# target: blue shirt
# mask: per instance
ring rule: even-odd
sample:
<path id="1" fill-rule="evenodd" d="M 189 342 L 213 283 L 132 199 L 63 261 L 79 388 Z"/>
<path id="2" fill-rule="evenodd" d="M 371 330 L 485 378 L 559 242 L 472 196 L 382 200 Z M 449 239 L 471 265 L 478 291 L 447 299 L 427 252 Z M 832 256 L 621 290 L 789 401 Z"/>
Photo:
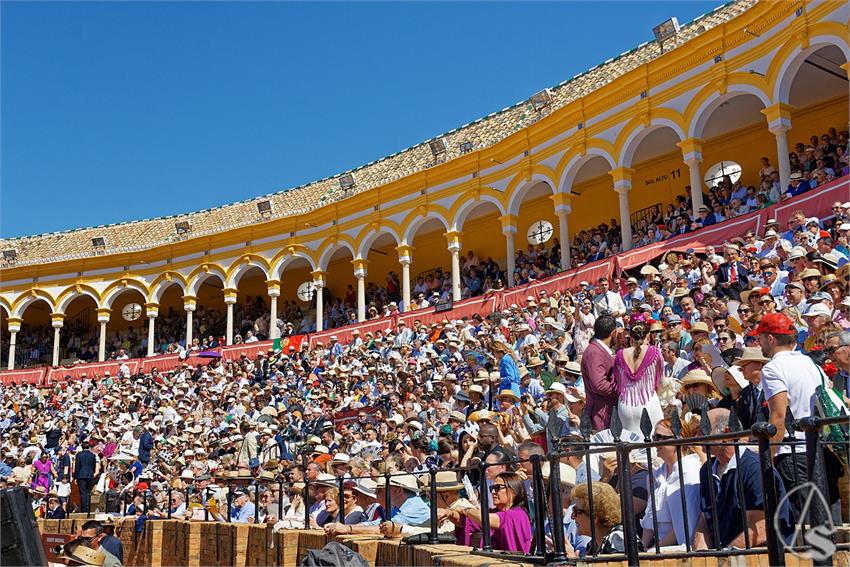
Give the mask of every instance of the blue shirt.
<path id="1" fill-rule="evenodd" d="M 423 526 L 429 524 L 430 520 L 430 509 L 421 497 L 417 496 L 409 496 L 400 507 L 392 509 L 390 518 L 393 522 L 401 525 L 416 526 Z M 363 523 L 360 525 L 377 525 L 384 521 L 379 518 L 378 519 Z"/>
<path id="2" fill-rule="evenodd" d="M 700 471 L 700 508 L 704 516 L 709 533 L 713 533 L 713 523 L 712 516 L 714 509 L 718 510 L 718 528 L 721 546 L 726 548 L 743 530 L 741 511 L 742 504 L 739 498 L 737 476 L 741 476 L 743 487 L 743 506 L 746 511 L 763 511 L 763 495 L 758 455 L 747 449 L 740 451 L 740 458 L 737 463 L 734 455 L 721 477 L 716 476 L 717 464 L 716 458 L 712 458 L 711 467 L 711 480 L 714 484 L 714 493 L 717 506 L 712 506 L 708 485 L 708 471 L 709 463 L 704 464 Z M 778 512 L 783 539 L 793 535 L 794 527 L 787 499 Z M 777 499 L 782 503 L 785 493 L 785 489 L 781 479 L 774 468 L 773 473 L 778 490 Z"/>
<path id="3" fill-rule="evenodd" d="M 500 387 L 500 390 L 509 389 L 513 391 L 518 397 L 520 394 L 520 377 L 518 365 L 514 359 L 510 354 L 505 354 L 501 359 L 499 365 L 500 374 L 502 379 Z"/>
<path id="4" fill-rule="evenodd" d="M 234 509 L 231 513 L 231 522 L 240 523 L 248 523 L 250 518 L 254 518 L 256 522 L 256 511 L 254 503 L 248 500 L 244 505 L 237 509 Z"/>

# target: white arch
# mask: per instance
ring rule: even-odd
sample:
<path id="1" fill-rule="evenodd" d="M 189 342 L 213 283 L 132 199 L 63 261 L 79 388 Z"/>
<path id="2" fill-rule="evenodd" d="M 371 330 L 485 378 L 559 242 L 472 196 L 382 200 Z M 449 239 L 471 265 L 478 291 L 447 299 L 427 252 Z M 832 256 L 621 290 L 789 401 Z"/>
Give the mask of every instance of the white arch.
<path id="1" fill-rule="evenodd" d="M 226 286 L 227 278 L 225 272 L 216 266 L 209 266 L 209 272 L 200 271 L 189 284 L 186 293 L 188 295 L 197 296 L 201 285 L 208 279 L 211 277 L 217 277 L 221 280 L 222 284 Z"/>
<path id="2" fill-rule="evenodd" d="M 152 301 L 158 304 L 161 300 L 166 290 L 173 285 L 175 285 L 179 287 L 183 295 L 186 295 L 186 287 L 180 280 L 175 278 L 170 281 L 166 279 L 161 280 L 154 289 L 152 295 Z"/>
<path id="3" fill-rule="evenodd" d="M 587 149 L 585 155 L 577 155 L 570 159 L 565 168 L 559 180 L 558 187 L 558 192 L 571 193 L 575 179 L 582 167 L 591 160 L 596 157 L 600 157 L 606 160 L 612 170 L 616 168 L 614 157 L 603 149 L 592 147 Z"/>
<path id="4" fill-rule="evenodd" d="M 480 195 L 479 200 L 468 200 L 460 207 L 456 213 L 452 224 L 453 230 L 461 231 L 465 222 L 469 214 L 480 206 L 484 205 L 486 203 L 490 203 L 496 206 L 500 216 L 503 216 L 505 213 L 499 200 L 493 196 L 489 195 Z"/>
<path id="5" fill-rule="evenodd" d="M 554 193 L 554 189 L 551 185 L 552 181 L 546 176 L 539 174 L 532 174 L 531 179 L 524 182 L 513 191 L 509 198 L 507 209 L 508 213 L 515 216 L 519 215 L 521 205 L 523 200 L 531 188 L 542 182 Z"/>
<path id="6" fill-rule="evenodd" d="M 319 259 L 318 265 L 320 270 L 327 271 L 331 258 L 335 252 L 342 248 L 348 249 L 352 256 L 352 260 L 358 257 L 356 252 L 352 246 L 345 240 L 340 240 L 335 244 L 330 246 L 325 249 Z"/>
<path id="7" fill-rule="evenodd" d="M 233 272 L 225 283 L 225 287 L 236 289 L 243 275 L 252 269 L 255 268 L 259 269 L 264 275 L 266 280 L 269 279 L 269 275 L 261 264 L 249 262 L 245 263 L 238 259 L 239 265 L 235 271 Z"/>
<path id="8" fill-rule="evenodd" d="M 137 291 L 141 294 L 145 301 L 147 301 L 147 291 L 135 282 L 127 282 L 126 287 L 117 287 L 111 290 L 103 299 L 102 303 L 99 307 L 111 308 L 115 299 L 124 292 L 132 290 Z"/>
<path id="9" fill-rule="evenodd" d="M 98 297 L 85 288 L 78 292 L 75 291 L 63 299 L 55 308 L 55 312 L 65 314 L 67 314 L 67 309 L 74 300 L 83 296 L 89 296 L 94 300 L 96 307 L 101 307 Z"/>
<path id="10" fill-rule="evenodd" d="M 419 229 L 427 222 L 433 220 L 438 220 L 447 232 L 449 231 L 449 223 L 440 213 L 434 212 L 430 212 L 425 216 L 418 215 L 415 219 L 411 221 L 405 231 L 404 238 L 402 244 L 411 245 Z"/>
<path id="11" fill-rule="evenodd" d="M 778 70 L 777 75 L 778 79 L 775 83 L 773 94 L 773 101 L 789 104 L 790 92 L 793 81 L 804 62 L 809 56 L 820 49 L 830 46 L 838 47 L 843 53 L 846 61 L 850 61 L 850 47 L 846 38 L 832 35 L 819 35 L 809 38 L 809 47 L 802 50 L 798 45 L 791 54 L 782 64 Z"/>
<path id="12" fill-rule="evenodd" d="M 680 141 L 685 138 L 685 133 L 680 126 L 673 121 L 665 118 L 656 118 L 651 121 L 649 126 L 645 128 L 641 127 L 634 130 L 630 134 L 626 139 L 619 157 L 618 163 L 625 167 L 631 167 L 635 152 L 645 138 L 651 133 L 665 127 L 672 129 Z"/>
<path id="13" fill-rule="evenodd" d="M 32 304 L 38 301 L 43 301 L 48 304 L 52 312 L 57 312 L 54 304 L 45 297 L 41 295 L 33 296 L 26 292 L 27 298 L 13 309 L 9 316 L 12 318 L 22 318 L 27 308 Z M 96 297 L 94 302 L 97 302 Z"/>
<path id="14" fill-rule="evenodd" d="M 400 238 L 394 229 L 388 227 L 386 228 L 382 228 L 377 231 L 372 231 L 363 238 L 360 245 L 357 256 L 360 258 L 368 258 L 368 253 L 375 241 L 381 236 L 388 233 L 393 239 L 397 246 L 400 244 Z"/>
<path id="15" fill-rule="evenodd" d="M 765 107 L 771 106 L 771 102 L 767 94 L 757 87 L 749 84 L 736 84 L 730 86 L 728 91 L 724 94 L 718 94 L 708 97 L 697 109 L 688 127 L 688 138 L 702 138 L 705 127 L 712 114 L 716 110 L 724 103 L 739 96 L 746 95 L 752 95 L 757 97 Z"/>
<path id="16" fill-rule="evenodd" d="M 311 257 L 305 253 L 297 251 L 293 254 L 289 254 L 281 258 L 276 264 L 272 266 L 271 272 L 275 279 L 282 280 L 284 271 L 287 266 L 297 260 L 302 259 L 306 261 L 310 267 L 310 271 L 316 271 L 316 266 Z"/>

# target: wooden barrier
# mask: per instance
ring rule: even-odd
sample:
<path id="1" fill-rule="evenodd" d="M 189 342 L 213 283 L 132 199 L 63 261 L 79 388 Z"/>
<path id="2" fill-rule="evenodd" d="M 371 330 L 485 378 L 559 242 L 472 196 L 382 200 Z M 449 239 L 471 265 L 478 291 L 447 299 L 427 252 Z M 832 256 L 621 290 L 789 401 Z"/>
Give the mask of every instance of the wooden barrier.
<path id="1" fill-rule="evenodd" d="M 275 533 L 268 526 L 209 522 L 193 522 L 178 520 L 158 520 L 144 522 L 139 532 L 134 518 L 126 518 L 115 523 L 115 535 L 121 540 L 124 550 L 124 565 L 128 567 L 164 567 L 168 566 L 213 567 L 298 566 L 310 549 L 320 549 L 331 540 L 320 530 L 286 530 Z M 397 539 L 386 539 L 380 536 L 338 536 L 336 540 L 362 555 L 371 566 L 384 567 L 399 565 L 430 567 L 531 567 L 531 564 L 471 554 L 468 547 L 456 545 L 407 545 Z M 765 553 L 726 557 L 704 557 L 645 559 L 641 564 L 650 567 L 770 567 L 765 549 Z M 77 534 L 85 519 L 38 520 L 41 533 L 64 534 Z M 798 567 L 810 567 L 813 561 L 786 554 L 786 565 Z M 838 551 L 833 558 L 833 565 L 850 565 L 850 551 Z M 600 567 L 627 567 L 624 560 L 593 564 Z M 845 532 L 839 540 L 848 539 Z"/>

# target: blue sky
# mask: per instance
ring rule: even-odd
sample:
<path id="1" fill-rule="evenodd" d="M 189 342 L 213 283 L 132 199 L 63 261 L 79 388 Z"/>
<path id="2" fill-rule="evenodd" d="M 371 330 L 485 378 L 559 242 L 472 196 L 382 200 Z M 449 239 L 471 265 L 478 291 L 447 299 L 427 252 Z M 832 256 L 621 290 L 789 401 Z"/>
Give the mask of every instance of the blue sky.
<path id="1" fill-rule="evenodd" d="M 127 3 L 73 2 L 0 3 L 0 191 L 0 236 L 10 237 L 187 212 L 274 192 L 359 166 L 510 105 L 652 38 L 651 27 L 674 15 L 684 24 L 721 2 L 433 3 Z"/>

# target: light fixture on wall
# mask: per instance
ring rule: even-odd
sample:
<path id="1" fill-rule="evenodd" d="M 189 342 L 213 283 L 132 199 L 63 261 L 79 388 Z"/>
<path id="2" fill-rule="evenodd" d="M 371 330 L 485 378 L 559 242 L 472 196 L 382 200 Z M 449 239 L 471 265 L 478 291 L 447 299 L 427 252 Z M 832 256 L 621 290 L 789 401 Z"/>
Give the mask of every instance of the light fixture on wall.
<path id="1" fill-rule="evenodd" d="M 3 250 L 3 258 L 4 262 L 8 265 L 12 265 L 16 264 L 17 260 L 17 251 L 14 249 L 10 249 L 6 250 Z"/>
<path id="2" fill-rule="evenodd" d="M 533 95 L 529 100 L 530 103 L 535 111 L 541 111 L 546 108 L 550 106 L 552 101 L 551 92 L 549 89 L 545 89 Z"/>
<path id="3" fill-rule="evenodd" d="M 347 192 L 355 187 L 356 183 L 356 178 L 353 172 L 342 174 L 339 178 L 339 183 L 342 190 Z"/>
<path id="4" fill-rule="evenodd" d="M 185 236 L 191 229 L 191 224 L 189 220 L 185 220 L 175 222 L 175 228 L 178 236 Z"/>
<path id="5" fill-rule="evenodd" d="M 664 50 L 664 42 L 674 38 L 680 30 L 680 26 L 676 17 L 672 17 L 666 21 L 656 26 L 652 30 L 656 40 L 660 47 L 662 54 Z"/>
<path id="6" fill-rule="evenodd" d="M 257 208 L 258 212 L 263 219 L 267 219 L 271 217 L 272 213 L 272 206 L 270 200 L 264 200 L 256 203 Z"/>
<path id="7" fill-rule="evenodd" d="M 441 137 L 432 140 L 428 142 L 429 147 L 436 163 L 442 163 L 446 161 L 447 153 L 447 144 L 445 138 Z"/>

